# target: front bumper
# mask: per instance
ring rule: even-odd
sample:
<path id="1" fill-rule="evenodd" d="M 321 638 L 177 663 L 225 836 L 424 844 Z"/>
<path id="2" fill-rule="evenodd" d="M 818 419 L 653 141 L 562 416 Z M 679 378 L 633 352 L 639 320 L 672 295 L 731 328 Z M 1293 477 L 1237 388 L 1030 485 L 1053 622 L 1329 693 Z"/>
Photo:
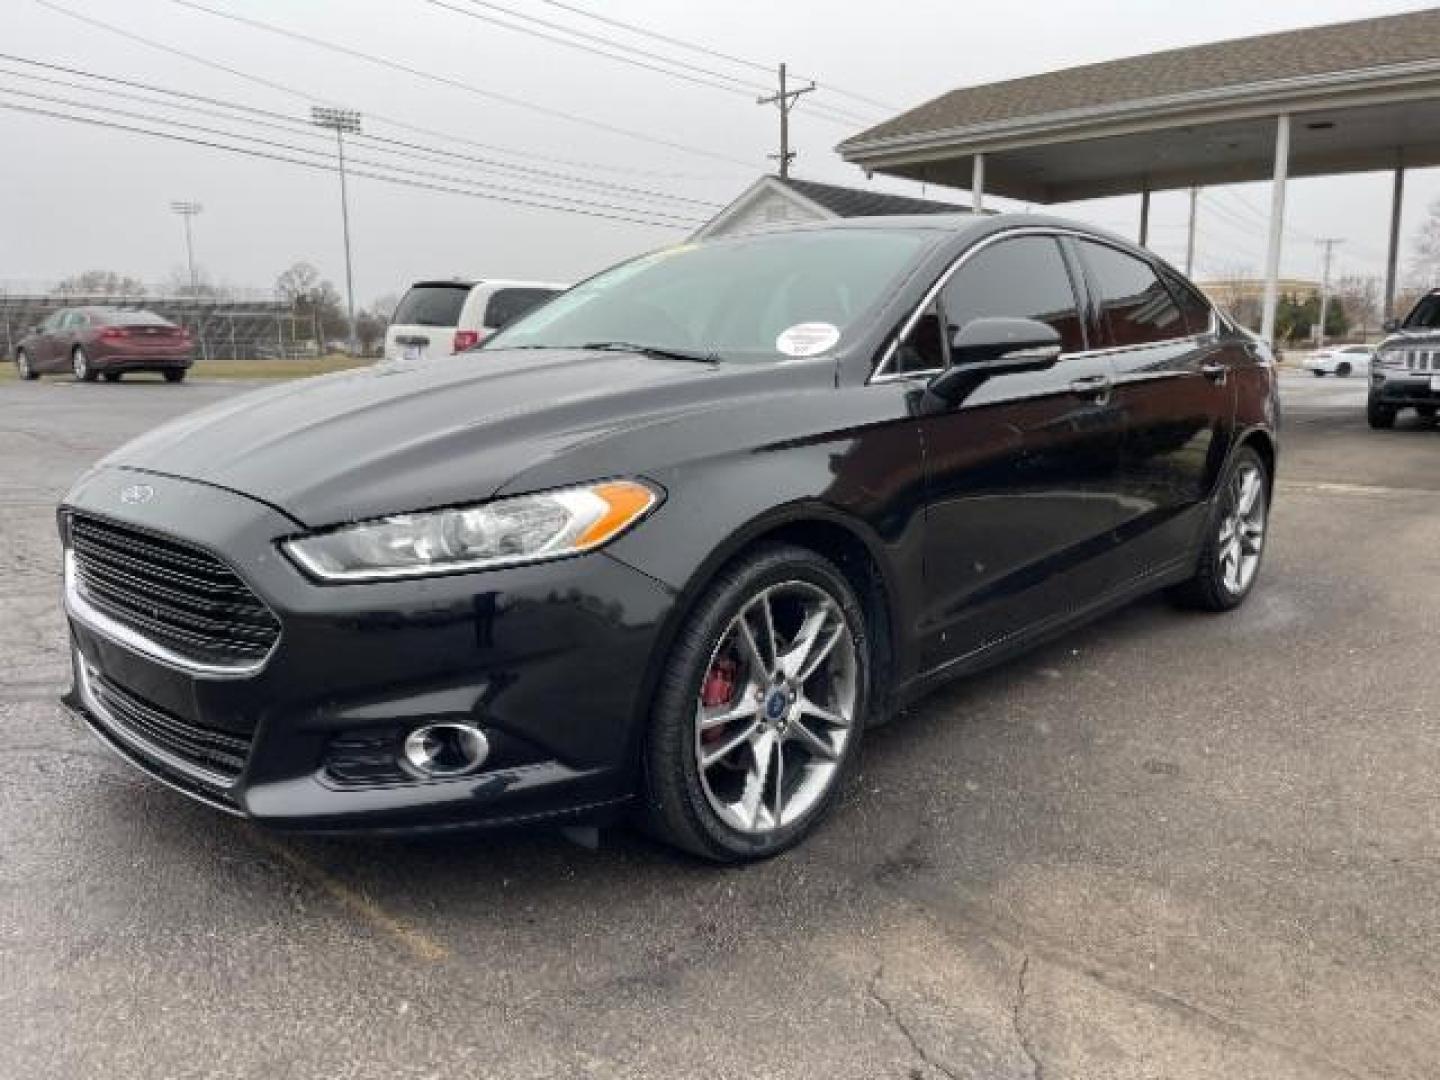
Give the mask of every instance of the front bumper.
<path id="1" fill-rule="evenodd" d="M 1440 407 L 1440 390 L 1432 390 L 1432 378 L 1440 378 L 1439 374 L 1416 377 L 1404 375 L 1372 375 L 1370 395 L 1377 403 L 1396 408 L 1411 407 Z"/>
<path id="2" fill-rule="evenodd" d="M 400 582 L 318 586 L 281 556 L 275 541 L 299 531 L 295 522 L 266 505 L 204 484 L 111 468 L 88 476 L 68 497 L 61 514 L 84 513 L 205 548 L 230 564 L 279 619 L 281 635 L 264 662 L 245 671 L 206 671 L 158 652 L 97 618 L 67 581 L 67 608 L 75 657 L 75 686 L 66 699 L 102 740 L 130 763 L 212 806 L 277 827 L 321 831 L 406 830 L 517 823 L 547 818 L 602 819 L 633 795 L 646 672 L 673 595 L 659 583 L 602 553 L 527 567 Z M 420 723 L 471 722 L 485 730 L 493 751 L 482 770 L 461 778 L 421 781 L 406 774 L 395 757 L 405 734 Z M 174 748 L 213 745 L 237 749 L 235 770 L 213 769 Z M 139 479 L 155 491 L 140 507 L 121 504 L 119 492 Z"/>

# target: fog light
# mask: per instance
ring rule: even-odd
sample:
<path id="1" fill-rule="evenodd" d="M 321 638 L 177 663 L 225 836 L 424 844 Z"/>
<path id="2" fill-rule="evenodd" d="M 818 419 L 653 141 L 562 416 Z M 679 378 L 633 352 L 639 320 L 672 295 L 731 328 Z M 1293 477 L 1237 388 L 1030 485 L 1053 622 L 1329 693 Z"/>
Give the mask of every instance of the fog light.
<path id="1" fill-rule="evenodd" d="M 471 725 L 452 722 L 443 722 L 420 727 L 411 732 L 405 740 L 402 754 L 404 763 L 419 776 L 430 778 L 455 777 L 476 771 L 483 765 L 489 753 L 489 743 L 481 730 Z"/>

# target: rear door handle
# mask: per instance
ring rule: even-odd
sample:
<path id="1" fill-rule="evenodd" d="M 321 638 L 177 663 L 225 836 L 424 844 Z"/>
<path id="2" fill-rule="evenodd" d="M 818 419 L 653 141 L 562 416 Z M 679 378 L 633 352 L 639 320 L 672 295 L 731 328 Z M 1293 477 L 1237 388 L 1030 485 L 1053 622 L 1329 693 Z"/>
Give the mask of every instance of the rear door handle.
<path id="1" fill-rule="evenodd" d="M 1110 377 L 1106 375 L 1096 375 L 1075 379 L 1069 385 L 1071 393 L 1080 397 L 1099 401 L 1103 401 L 1109 396 L 1113 383 Z"/>
<path id="2" fill-rule="evenodd" d="M 1224 384 L 1228 375 L 1228 367 L 1223 364 L 1206 364 L 1201 367 L 1200 371 L 1203 376 L 1211 381 L 1221 385 Z"/>

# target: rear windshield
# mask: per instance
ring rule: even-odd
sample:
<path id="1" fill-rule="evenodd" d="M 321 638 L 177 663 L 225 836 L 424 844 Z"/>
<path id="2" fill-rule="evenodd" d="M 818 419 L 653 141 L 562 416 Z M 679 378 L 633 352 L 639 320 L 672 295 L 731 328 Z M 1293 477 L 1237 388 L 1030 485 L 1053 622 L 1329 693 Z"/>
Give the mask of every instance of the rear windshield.
<path id="1" fill-rule="evenodd" d="M 404 296 L 393 315 L 392 322 L 398 324 L 444 327 L 458 326 L 460 319 L 460 314 L 471 287 L 463 284 L 426 284 L 413 286 Z"/>
<path id="2" fill-rule="evenodd" d="M 537 307 L 557 294 L 560 290 L 544 288 L 516 288 L 500 288 L 489 299 L 483 321 L 484 326 L 491 329 L 503 328 L 516 319 Z"/>
<path id="3" fill-rule="evenodd" d="M 1435 329 L 1440 328 L 1440 294 L 1431 294 L 1422 298 L 1406 319 L 1403 325 L 1408 329 Z"/>

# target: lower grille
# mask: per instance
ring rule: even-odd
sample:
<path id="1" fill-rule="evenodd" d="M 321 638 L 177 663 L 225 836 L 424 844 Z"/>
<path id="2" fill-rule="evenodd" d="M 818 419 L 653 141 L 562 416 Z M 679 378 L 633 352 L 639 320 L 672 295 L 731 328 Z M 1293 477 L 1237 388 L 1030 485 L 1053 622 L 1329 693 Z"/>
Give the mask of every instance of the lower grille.
<path id="1" fill-rule="evenodd" d="M 251 740 L 244 736 L 199 725 L 175 716 L 111 681 L 82 659 L 81 663 L 86 665 L 85 684 L 95 703 L 105 714 L 97 719 L 121 735 L 166 752 L 228 785 L 237 779 L 243 769 L 251 747 Z"/>
<path id="2" fill-rule="evenodd" d="M 183 541 L 137 530 L 102 519 L 76 514 L 69 517 L 68 532 L 80 589 L 85 600 L 104 615 L 176 655 L 202 664 L 238 667 L 257 664 L 266 658 L 281 632 L 277 618 L 231 569 L 210 553 Z"/>

